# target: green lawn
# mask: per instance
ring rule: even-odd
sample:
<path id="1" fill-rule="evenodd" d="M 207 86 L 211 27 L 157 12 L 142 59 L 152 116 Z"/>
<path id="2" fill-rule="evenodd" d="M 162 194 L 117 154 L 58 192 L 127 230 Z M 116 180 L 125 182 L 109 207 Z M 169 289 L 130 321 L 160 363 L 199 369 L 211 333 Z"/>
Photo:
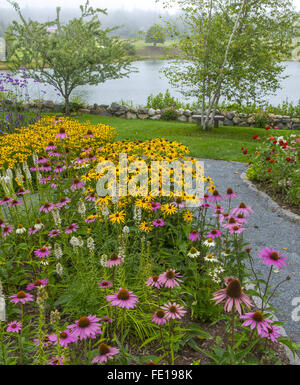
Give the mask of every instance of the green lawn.
<path id="1" fill-rule="evenodd" d="M 117 131 L 117 135 L 116 140 L 123 140 L 127 139 L 132 140 L 144 140 L 161 137 L 171 141 L 176 141 L 184 144 L 189 147 L 192 156 L 211 159 L 219 159 L 231 161 L 249 162 L 241 151 L 241 147 L 247 148 L 250 151 L 254 151 L 258 142 L 253 140 L 253 135 L 257 133 L 261 137 L 267 137 L 271 134 L 271 130 L 267 131 L 260 128 L 238 127 L 220 127 L 209 132 L 204 132 L 199 129 L 196 124 L 187 123 L 145 120 L 130 120 L 112 117 L 106 117 L 91 115 L 82 115 L 84 116 L 76 118 L 80 121 L 85 121 L 89 120 L 92 124 L 103 123 L 115 127 Z M 297 131 L 291 130 L 279 130 L 275 132 L 279 135 L 298 133 Z"/>

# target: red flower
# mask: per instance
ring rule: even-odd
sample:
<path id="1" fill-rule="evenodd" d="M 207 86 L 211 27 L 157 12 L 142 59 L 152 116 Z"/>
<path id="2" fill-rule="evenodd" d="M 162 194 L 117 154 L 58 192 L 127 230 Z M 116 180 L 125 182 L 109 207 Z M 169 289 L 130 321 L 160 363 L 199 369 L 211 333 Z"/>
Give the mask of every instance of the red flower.
<path id="1" fill-rule="evenodd" d="M 267 139 L 272 140 L 275 138 L 272 136 L 271 136 Z"/>
<path id="2" fill-rule="evenodd" d="M 270 157 L 266 157 L 266 161 L 269 161 L 270 159 Z"/>
<path id="3" fill-rule="evenodd" d="M 245 153 L 245 156 L 248 152 L 246 148 L 243 152 L 244 155 Z"/>
<path id="4" fill-rule="evenodd" d="M 254 140 L 258 138 L 258 135 L 257 134 L 253 136 L 253 138 Z"/>
<path id="5" fill-rule="evenodd" d="M 252 161 L 250 161 L 249 160 L 248 165 L 251 165 L 252 163 Z"/>
<path id="6" fill-rule="evenodd" d="M 277 140 L 274 140 L 273 143 L 276 144 L 277 142 Z"/>
<path id="7" fill-rule="evenodd" d="M 290 162 L 292 160 L 290 159 L 292 158 L 288 157 L 287 156 L 286 161 Z"/>
<path id="8" fill-rule="evenodd" d="M 271 168 L 270 167 L 267 171 L 267 172 L 271 172 Z"/>
<path id="9" fill-rule="evenodd" d="M 276 126 L 274 126 L 274 129 L 278 129 L 278 127 Z"/>
<path id="10" fill-rule="evenodd" d="M 264 128 L 267 130 L 271 129 L 272 128 L 268 125 Z"/>
<path id="11" fill-rule="evenodd" d="M 275 161 L 272 159 L 271 158 L 270 163 L 273 163 Z"/>

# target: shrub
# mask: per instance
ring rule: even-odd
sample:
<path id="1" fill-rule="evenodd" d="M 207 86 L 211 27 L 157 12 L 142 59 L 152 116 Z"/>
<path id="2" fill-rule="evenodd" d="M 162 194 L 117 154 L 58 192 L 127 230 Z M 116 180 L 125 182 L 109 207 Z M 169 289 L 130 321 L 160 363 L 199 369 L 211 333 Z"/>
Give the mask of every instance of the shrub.
<path id="1" fill-rule="evenodd" d="M 174 109 L 176 108 L 166 108 L 161 115 L 161 119 L 167 121 L 176 120 L 178 116 L 178 112 Z"/>

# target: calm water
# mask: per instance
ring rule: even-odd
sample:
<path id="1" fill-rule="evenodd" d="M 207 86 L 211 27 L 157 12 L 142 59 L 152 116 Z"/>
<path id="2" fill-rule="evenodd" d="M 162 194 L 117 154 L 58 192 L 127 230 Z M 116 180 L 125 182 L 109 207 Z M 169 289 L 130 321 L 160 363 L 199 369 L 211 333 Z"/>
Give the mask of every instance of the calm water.
<path id="1" fill-rule="evenodd" d="M 170 87 L 168 81 L 160 71 L 168 65 L 168 61 L 152 60 L 134 62 L 132 65 L 139 71 L 131 74 L 129 78 L 110 80 L 96 86 L 86 86 L 77 88 L 74 92 L 74 95 L 79 95 L 90 104 L 109 104 L 113 102 L 118 102 L 122 99 L 126 101 L 132 101 L 134 105 L 145 105 L 148 97 L 151 93 L 156 95 L 160 92 L 164 92 L 169 88 L 172 95 L 183 101 L 190 102 L 194 100 L 187 100 L 178 92 Z M 282 81 L 281 89 L 274 95 L 267 96 L 266 100 L 276 106 L 287 99 L 295 104 L 300 98 L 300 62 L 286 62 L 286 69 L 284 73 L 290 77 Z M 40 85 L 32 81 L 30 84 L 30 98 L 42 98 L 59 102 L 61 99 L 53 88 L 47 85 Z M 46 95 L 42 92 L 46 90 Z"/>

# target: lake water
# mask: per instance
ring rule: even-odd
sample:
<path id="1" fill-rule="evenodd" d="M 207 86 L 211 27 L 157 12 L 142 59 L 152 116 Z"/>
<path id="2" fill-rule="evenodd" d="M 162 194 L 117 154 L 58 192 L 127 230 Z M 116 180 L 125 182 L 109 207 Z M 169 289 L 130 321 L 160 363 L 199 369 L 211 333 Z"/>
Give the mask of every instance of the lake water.
<path id="1" fill-rule="evenodd" d="M 126 101 L 132 101 L 134 105 L 145 105 L 148 97 L 151 93 L 156 95 L 160 92 L 164 92 L 169 88 L 172 94 L 182 101 L 190 102 L 194 100 L 187 100 L 178 92 L 171 87 L 167 80 L 161 72 L 162 69 L 167 66 L 169 62 L 165 60 L 149 60 L 144 61 L 133 62 L 133 66 L 139 71 L 131 74 L 129 78 L 125 78 L 114 80 L 109 80 L 97 86 L 86 86 L 80 87 L 75 90 L 73 95 L 80 95 L 88 104 L 109 104 L 113 102 Z M 266 96 L 266 100 L 273 105 L 278 105 L 287 99 L 296 104 L 300 98 L 300 62 L 285 62 L 286 66 L 284 74 L 289 76 L 287 79 L 283 80 L 281 85 L 282 89 L 277 91 L 275 95 Z M 47 85 L 40 85 L 32 81 L 30 84 L 30 95 L 32 99 L 42 97 L 47 100 L 60 101 L 61 99 L 53 88 Z M 42 90 L 46 90 L 46 94 L 43 94 Z"/>

